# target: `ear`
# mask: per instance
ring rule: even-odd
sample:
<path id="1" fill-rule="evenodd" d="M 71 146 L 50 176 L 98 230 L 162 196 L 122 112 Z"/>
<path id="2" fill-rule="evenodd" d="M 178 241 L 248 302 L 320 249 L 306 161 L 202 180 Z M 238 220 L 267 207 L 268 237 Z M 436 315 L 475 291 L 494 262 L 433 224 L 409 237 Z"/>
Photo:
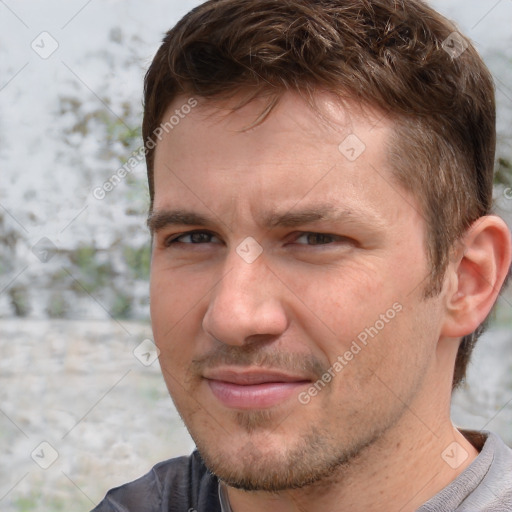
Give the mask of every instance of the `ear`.
<path id="1" fill-rule="evenodd" d="M 468 230 L 461 241 L 461 249 L 457 251 L 457 258 L 450 263 L 447 270 L 448 292 L 446 296 L 446 314 L 441 335 L 454 338 L 464 336 L 473 332 L 485 320 L 496 300 L 510 268 L 511 260 L 511 237 L 508 227 L 502 219 L 493 215 L 478 218 Z"/>

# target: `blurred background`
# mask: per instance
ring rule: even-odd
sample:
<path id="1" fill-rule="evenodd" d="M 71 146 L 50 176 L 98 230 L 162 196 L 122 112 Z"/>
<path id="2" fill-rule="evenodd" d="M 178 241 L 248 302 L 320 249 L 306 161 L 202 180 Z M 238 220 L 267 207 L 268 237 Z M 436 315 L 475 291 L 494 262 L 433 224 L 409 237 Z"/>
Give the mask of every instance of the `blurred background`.
<path id="1" fill-rule="evenodd" d="M 142 79 L 165 31 L 200 1 L 128 0 L 45 0 L 0 0 L 0 454 L 0 509 L 5 512 L 91 510 L 108 489 L 144 474 L 155 462 L 177 455 L 190 453 L 194 446 L 172 405 L 151 350 L 148 293 L 150 248 L 145 222 L 148 200 L 144 163 L 133 155 L 141 147 Z M 495 200 L 495 211 L 510 223 L 512 213 L 512 2 L 508 0 L 437 0 L 430 3 L 458 24 L 462 32 L 471 38 L 494 74 L 499 108 Z M 512 295 L 504 292 L 489 331 L 480 341 L 470 368 L 467 385 L 454 398 L 453 417 L 456 424 L 477 429 L 493 429 L 512 445 Z M 123 165 L 126 177 L 109 187 L 106 183 Z"/>

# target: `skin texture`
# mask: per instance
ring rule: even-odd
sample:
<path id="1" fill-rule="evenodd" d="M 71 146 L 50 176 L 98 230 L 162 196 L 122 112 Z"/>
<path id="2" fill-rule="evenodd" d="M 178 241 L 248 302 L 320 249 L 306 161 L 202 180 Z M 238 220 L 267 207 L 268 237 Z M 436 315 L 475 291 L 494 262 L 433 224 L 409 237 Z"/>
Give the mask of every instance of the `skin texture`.
<path id="1" fill-rule="evenodd" d="M 228 115 L 224 104 L 203 101 L 158 143 L 155 158 L 155 199 L 150 224 L 154 236 L 151 277 L 151 316 L 163 374 L 170 393 L 206 464 L 226 483 L 233 511 L 344 510 L 414 510 L 455 478 L 478 454 L 450 422 L 449 411 L 453 367 L 460 337 L 473 331 L 490 310 L 511 259 L 507 227 L 496 216 L 479 219 L 454 251 L 441 295 L 426 300 L 423 295 L 430 269 L 425 250 L 425 222 L 414 196 L 397 185 L 387 162 L 387 141 L 394 125 L 376 112 L 348 103 L 344 108 L 326 94 L 317 94 L 317 104 L 330 122 L 316 114 L 297 96 L 288 92 L 265 123 L 246 131 L 263 107 L 258 100 Z M 280 399 L 271 389 L 269 402 L 251 395 L 228 405 L 218 397 L 227 390 L 219 373 L 251 379 L 267 371 L 267 381 L 280 382 L 284 373 L 289 380 Z M 468 457 L 455 469 L 445 462 L 441 454 L 454 441 Z M 354 133 L 366 147 L 358 159 L 347 159 L 345 138 Z M 181 96 L 169 108 L 169 115 L 189 98 Z M 352 345 L 372 325 L 366 344 Z M 324 375 L 324 385 L 310 389 Z"/>

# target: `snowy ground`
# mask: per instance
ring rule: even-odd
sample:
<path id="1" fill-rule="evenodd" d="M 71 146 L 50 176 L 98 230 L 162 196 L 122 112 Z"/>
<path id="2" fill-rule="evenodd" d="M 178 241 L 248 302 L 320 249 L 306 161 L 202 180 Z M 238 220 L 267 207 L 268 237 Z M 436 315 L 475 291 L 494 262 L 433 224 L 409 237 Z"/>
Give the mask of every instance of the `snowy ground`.
<path id="1" fill-rule="evenodd" d="M 0 450 L 3 458 L 0 467 L 0 508 L 1 512 L 36 511 L 88 511 L 103 497 L 107 489 L 141 476 L 160 460 L 190 452 L 194 447 L 176 412 L 163 382 L 157 361 L 146 367 L 134 354 L 141 342 L 151 337 L 151 329 L 145 324 L 105 322 L 28 321 L 4 320 L 0 322 L 0 336 L 2 340 L 2 357 L 0 364 Z"/>

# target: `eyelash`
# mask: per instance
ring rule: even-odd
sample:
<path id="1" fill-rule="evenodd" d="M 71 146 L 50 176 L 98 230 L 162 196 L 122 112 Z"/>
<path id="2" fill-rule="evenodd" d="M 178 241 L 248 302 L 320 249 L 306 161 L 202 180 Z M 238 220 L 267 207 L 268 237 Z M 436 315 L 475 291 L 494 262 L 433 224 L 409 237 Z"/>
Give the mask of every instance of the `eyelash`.
<path id="1" fill-rule="evenodd" d="M 172 245 L 176 243 L 180 243 L 179 239 L 187 236 L 191 236 L 197 234 L 202 234 L 209 235 L 212 237 L 216 237 L 215 233 L 205 230 L 195 230 L 187 232 L 176 235 L 173 235 L 165 239 L 164 243 L 166 247 L 170 247 Z M 199 243 L 187 243 L 190 245 L 202 245 Z"/>
<path id="2" fill-rule="evenodd" d="M 305 236 L 310 236 L 312 235 L 320 237 L 329 237 L 333 240 L 327 243 L 311 244 L 298 244 L 301 245 L 318 246 L 327 245 L 331 245 L 332 243 L 341 241 L 350 243 L 354 243 L 354 240 L 344 236 L 318 232 L 298 232 L 293 238 L 295 241 Z M 174 244 L 179 243 L 186 243 L 184 242 L 180 242 L 180 238 L 188 236 L 192 236 L 196 234 L 207 235 L 211 237 L 217 237 L 216 233 L 206 230 L 195 230 L 168 237 L 164 242 L 165 246 L 169 247 Z M 187 245 L 202 245 L 205 243 L 212 243 L 211 242 L 186 242 Z"/>

